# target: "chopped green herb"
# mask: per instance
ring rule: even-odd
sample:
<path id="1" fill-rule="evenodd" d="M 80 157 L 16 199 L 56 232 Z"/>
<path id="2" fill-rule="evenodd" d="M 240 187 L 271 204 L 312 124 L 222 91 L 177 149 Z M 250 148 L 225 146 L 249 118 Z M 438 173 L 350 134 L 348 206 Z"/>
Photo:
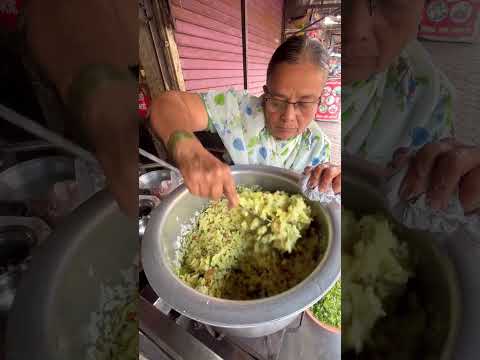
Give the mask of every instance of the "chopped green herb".
<path id="1" fill-rule="evenodd" d="M 323 323 L 337 328 L 341 328 L 341 280 L 339 279 L 325 296 L 316 304 L 312 307 L 312 311 L 315 316 Z"/>

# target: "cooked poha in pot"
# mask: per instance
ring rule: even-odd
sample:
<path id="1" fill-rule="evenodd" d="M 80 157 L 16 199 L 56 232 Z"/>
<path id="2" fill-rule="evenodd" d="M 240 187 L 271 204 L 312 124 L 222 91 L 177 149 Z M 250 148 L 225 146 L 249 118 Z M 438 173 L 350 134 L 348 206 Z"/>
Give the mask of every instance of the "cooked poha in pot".
<path id="1" fill-rule="evenodd" d="M 301 195 L 292 195 L 279 191 L 273 193 L 245 188 L 239 190 L 239 206 L 230 210 L 226 199 L 211 203 L 199 216 L 196 226 L 186 236 L 183 242 L 181 251 L 182 255 L 178 275 L 182 280 L 193 288 L 203 293 L 214 297 L 237 300 L 252 300 L 276 295 L 293 287 L 306 278 L 318 265 L 325 251 L 327 242 L 319 223 L 313 219 L 312 210 Z"/>

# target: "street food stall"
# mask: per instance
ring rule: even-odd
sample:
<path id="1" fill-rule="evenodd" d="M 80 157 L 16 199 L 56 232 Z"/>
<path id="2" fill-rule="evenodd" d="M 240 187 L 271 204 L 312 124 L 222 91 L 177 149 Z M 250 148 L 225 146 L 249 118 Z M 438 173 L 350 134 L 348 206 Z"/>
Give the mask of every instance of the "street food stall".
<path id="1" fill-rule="evenodd" d="M 148 159 L 141 158 L 142 164 L 140 176 L 142 206 L 140 223 L 145 272 L 140 273 L 140 287 L 142 296 L 140 304 L 140 351 L 147 358 L 155 358 L 160 353 L 173 350 L 186 356 L 193 351 L 202 358 L 245 359 L 292 359 L 301 350 L 306 358 L 338 359 L 340 355 L 340 329 L 323 324 L 309 309 L 333 284 L 338 275 L 338 254 L 335 250 L 326 255 L 324 267 L 318 267 L 308 279 L 290 291 L 260 300 L 253 300 L 251 304 L 236 301 L 224 306 L 222 300 L 207 296 L 181 285 L 182 281 L 171 273 L 174 268 L 170 260 L 176 253 L 165 253 L 166 248 L 171 248 L 192 214 L 182 213 L 183 208 L 199 209 L 203 206 L 189 194 L 174 175 L 174 171 L 155 167 Z M 196 92 L 225 88 L 246 89 L 253 94 L 261 95 L 266 75 L 266 63 L 279 43 L 290 35 L 290 28 L 299 16 L 319 29 L 326 30 L 325 17 L 331 15 L 338 31 L 340 22 L 339 11 L 340 1 L 279 2 L 278 10 L 260 13 L 262 5 L 249 2 L 244 11 L 247 21 L 242 16 L 242 7 L 231 8 L 219 3 L 217 8 L 208 9 L 206 5 L 196 6 L 195 2 L 171 1 L 168 13 L 164 13 L 161 21 L 169 26 L 150 37 L 163 36 L 171 42 L 175 38 L 175 45 L 161 51 L 167 52 L 163 60 L 164 67 L 172 69 L 163 79 L 170 78 L 170 84 L 163 87 Z M 254 167 L 233 167 L 237 184 L 264 185 L 272 190 L 289 189 L 295 193 L 299 191 L 290 174 Z M 148 56 L 148 44 L 142 45 L 145 58 L 140 61 L 145 74 L 145 83 L 153 94 L 158 91 L 153 84 L 161 77 L 152 68 L 152 51 Z M 204 146 L 219 158 L 224 159 L 225 150 L 221 140 L 207 133 L 196 133 Z M 333 225 L 329 240 L 333 249 L 337 247 L 336 210 L 326 211 L 326 221 Z M 175 221 L 179 227 L 161 243 L 153 240 L 164 231 L 169 219 L 181 219 Z M 246 47 L 249 54 L 242 57 L 242 26 L 247 30 L 249 43 Z M 167 155 L 150 146 L 149 139 L 141 147 L 168 161 Z M 140 111 L 144 112 L 145 97 L 143 89 L 139 99 Z M 334 86 L 331 93 L 338 95 L 334 103 L 339 104 L 340 91 Z M 154 193 L 158 194 L 160 206 L 151 200 Z M 145 13 L 156 9 L 145 2 Z M 338 50 L 339 36 L 330 48 Z M 176 333 L 176 339 L 164 337 L 166 333 Z M 334 122 L 338 132 L 340 123 L 337 117 Z M 332 70 L 338 77 L 338 69 L 332 64 Z M 191 347 L 181 346 L 187 340 Z M 293 14 L 289 13 L 292 5 L 295 10 Z M 149 23 L 160 21 L 154 17 Z"/>

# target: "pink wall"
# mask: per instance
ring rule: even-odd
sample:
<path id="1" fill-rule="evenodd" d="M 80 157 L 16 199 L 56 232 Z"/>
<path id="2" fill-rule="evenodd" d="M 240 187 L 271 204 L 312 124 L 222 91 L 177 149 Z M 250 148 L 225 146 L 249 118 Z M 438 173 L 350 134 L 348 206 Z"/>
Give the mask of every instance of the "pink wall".
<path id="1" fill-rule="evenodd" d="M 253 1 L 249 0 L 247 4 L 248 24 L 248 67 L 249 71 L 248 82 L 249 93 L 259 95 L 263 93 L 262 87 L 266 82 L 266 75 L 268 63 L 274 51 L 279 45 L 281 41 L 281 31 L 283 11 L 283 0 L 271 0 Z"/>
<path id="2" fill-rule="evenodd" d="M 201 92 L 211 89 L 222 89 L 233 88 L 239 90 L 243 89 L 242 41 L 240 0 L 172 0 L 172 11 L 176 21 L 176 40 L 180 56 L 182 69 L 187 91 Z M 262 93 L 262 87 L 265 83 L 267 64 L 273 52 L 280 42 L 281 35 L 282 13 L 283 0 L 269 0 L 257 1 L 249 0 L 247 9 L 248 15 L 248 64 L 249 68 L 248 85 L 250 93 L 258 95 Z"/>

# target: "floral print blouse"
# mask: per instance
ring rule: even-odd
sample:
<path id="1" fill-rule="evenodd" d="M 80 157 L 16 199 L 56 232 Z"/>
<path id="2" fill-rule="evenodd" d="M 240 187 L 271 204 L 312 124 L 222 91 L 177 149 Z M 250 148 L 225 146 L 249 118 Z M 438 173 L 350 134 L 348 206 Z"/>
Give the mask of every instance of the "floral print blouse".
<path id="1" fill-rule="evenodd" d="M 227 90 L 229 91 L 211 91 L 200 94 L 208 113 L 209 119 L 208 130 L 220 136 L 231 158 L 235 164 L 246 164 L 269 165 L 292 170 L 301 173 L 308 166 L 314 166 L 330 161 L 330 142 L 314 120 L 302 134 L 287 140 L 277 140 L 271 135 L 266 127 L 262 102 L 262 98 L 253 96 L 244 91 Z"/>
<path id="2" fill-rule="evenodd" d="M 342 151 L 346 151 L 385 166 L 391 159 L 395 150 L 400 147 L 408 147 L 414 150 L 418 149 L 430 142 L 434 142 L 446 137 L 453 136 L 453 116 L 452 112 L 453 92 L 450 84 L 446 78 L 432 62 L 427 52 L 419 43 L 415 41 L 407 46 L 395 62 L 383 73 L 377 74 L 365 81 L 361 81 L 342 87 Z"/>

